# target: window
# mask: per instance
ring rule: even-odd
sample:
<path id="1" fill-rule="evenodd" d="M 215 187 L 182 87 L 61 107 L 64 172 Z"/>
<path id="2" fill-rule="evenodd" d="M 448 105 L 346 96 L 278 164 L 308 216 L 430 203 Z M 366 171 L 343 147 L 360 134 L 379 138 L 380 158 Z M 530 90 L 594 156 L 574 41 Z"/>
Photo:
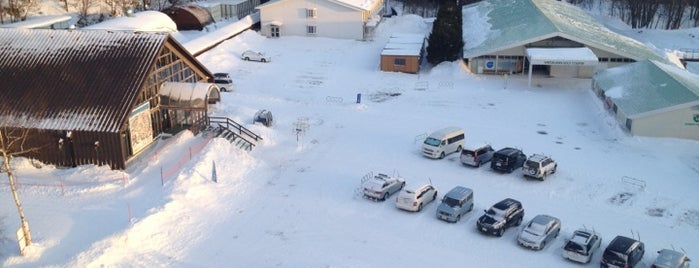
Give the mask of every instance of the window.
<path id="1" fill-rule="evenodd" d="M 315 25 L 307 25 L 307 34 L 315 34 L 317 33 L 317 29 Z"/>
<path id="2" fill-rule="evenodd" d="M 405 66 L 406 64 L 406 59 L 404 58 L 395 58 L 394 61 L 394 65 L 399 66 Z"/>
<path id="3" fill-rule="evenodd" d="M 308 8 L 310 9 L 306 9 L 306 17 L 309 18 L 316 18 L 317 16 L 317 9 L 315 8 Z"/>

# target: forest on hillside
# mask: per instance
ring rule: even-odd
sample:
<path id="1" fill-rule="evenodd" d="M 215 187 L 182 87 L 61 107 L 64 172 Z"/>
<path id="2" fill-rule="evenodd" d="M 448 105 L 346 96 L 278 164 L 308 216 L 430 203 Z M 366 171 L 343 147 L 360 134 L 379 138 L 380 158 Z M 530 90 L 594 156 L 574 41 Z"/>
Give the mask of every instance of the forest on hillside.
<path id="1" fill-rule="evenodd" d="M 587 10 L 593 10 L 622 20 L 633 28 L 668 29 L 675 29 L 699 26 L 699 0 L 562 0 L 573 4 Z M 10 23 L 24 20 L 29 16 L 35 14 L 44 14 L 38 1 L 54 1 L 68 13 L 77 14 L 79 26 L 83 26 L 115 16 L 122 16 L 128 9 L 139 10 L 160 10 L 173 6 L 194 2 L 190 0 L 0 0 L 0 24 Z M 438 10 L 439 0 L 385 0 L 388 6 L 399 9 L 401 14 L 414 14 L 426 17 L 435 17 Z M 455 0 L 459 6 L 470 4 L 479 1 L 469 0 Z"/>
<path id="2" fill-rule="evenodd" d="M 675 29 L 693 27 L 699 26 L 699 0 L 562 0 L 573 4 L 583 9 L 615 17 L 620 19 L 633 28 L 668 29 Z M 432 17 L 436 16 L 439 0 L 386 0 L 401 3 L 403 13 L 414 14 L 426 17 Z M 480 1 L 468 0 L 456 0 L 458 5 L 467 5 Z"/>

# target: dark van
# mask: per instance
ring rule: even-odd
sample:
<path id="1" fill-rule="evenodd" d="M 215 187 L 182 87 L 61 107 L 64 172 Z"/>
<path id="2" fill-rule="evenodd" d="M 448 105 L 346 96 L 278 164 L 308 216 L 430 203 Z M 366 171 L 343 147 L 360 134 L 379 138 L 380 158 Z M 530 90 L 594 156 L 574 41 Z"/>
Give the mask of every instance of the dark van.
<path id="1" fill-rule="evenodd" d="M 527 157 L 521 150 L 509 147 L 506 147 L 495 152 L 492 158 L 491 163 L 491 169 L 502 172 L 510 173 L 514 170 L 522 167 Z"/>

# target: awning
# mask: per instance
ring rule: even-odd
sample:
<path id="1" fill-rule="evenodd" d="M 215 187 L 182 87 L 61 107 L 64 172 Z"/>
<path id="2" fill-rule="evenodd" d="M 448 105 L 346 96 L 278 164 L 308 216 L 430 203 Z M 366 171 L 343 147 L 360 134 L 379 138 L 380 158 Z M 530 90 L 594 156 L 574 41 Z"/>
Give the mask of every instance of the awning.
<path id="1" fill-rule="evenodd" d="M 260 23 L 264 26 L 272 25 L 277 26 L 282 26 L 283 24 L 283 23 L 279 21 L 274 20 L 272 21 L 268 21 Z"/>
<path id="2" fill-rule="evenodd" d="M 529 59 L 530 65 L 564 65 L 587 66 L 593 66 L 598 64 L 598 58 L 588 47 L 582 47 L 578 48 L 530 48 L 526 49 L 527 58 Z"/>
<path id="3" fill-rule="evenodd" d="M 161 107 L 166 108 L 202 109 L 206 109 L 207 102 L 211 100 L 216 101 L 220 101 L 220 91 L 216 85 L 211 83 L 192 83 L 170 82 L 166 82 L 161 85 L 159 93 L 160 97 L 160 103 Z"/>
<path id="4" fill-rule="evenodd" d="M 556 65 L 579 66 L 594 66 L 598 64 L 598 58 L 588 47 L 582 47 L 578 48 L 526 48 L 526 54 L 529 61 L 529 67 L 528 84 L 531 85 L 532 69 L 532 65 Z"/>

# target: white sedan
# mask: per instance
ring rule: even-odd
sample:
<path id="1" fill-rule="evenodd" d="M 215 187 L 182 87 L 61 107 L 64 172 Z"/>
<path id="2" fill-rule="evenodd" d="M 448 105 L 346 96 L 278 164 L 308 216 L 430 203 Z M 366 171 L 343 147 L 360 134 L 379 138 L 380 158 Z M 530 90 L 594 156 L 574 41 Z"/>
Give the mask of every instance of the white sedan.
<path id="1" fill-rule="evenodd" d="M 271 61 L 271 57 L 267 56 L 263 53 L 250 50 L 247 50 L 241 54 L 241 58 L 246 61 L 251 61 L 267 62 Z"/>
<path id="2" fill-rule="evenodd" d="M 422 211 L 423 206 L 433 201 L 437 198 L 438 191 L 433 185 L 426 184 L 414 190 L 405 189 L 399 193 L 396 199 L 396 206 L 401 209 L 409 211 Z"/>
<path id="3" fill-rule="evenodd" d="M 363 184 L 363 188 L 364 196 L 368 198 L 384 201 L 391 195 L 400 190 L 405 186 L 405 179 L 398 177 L 394 177 L 383 174 L 378 174 L 371 179 L 367 181 Z"/>

